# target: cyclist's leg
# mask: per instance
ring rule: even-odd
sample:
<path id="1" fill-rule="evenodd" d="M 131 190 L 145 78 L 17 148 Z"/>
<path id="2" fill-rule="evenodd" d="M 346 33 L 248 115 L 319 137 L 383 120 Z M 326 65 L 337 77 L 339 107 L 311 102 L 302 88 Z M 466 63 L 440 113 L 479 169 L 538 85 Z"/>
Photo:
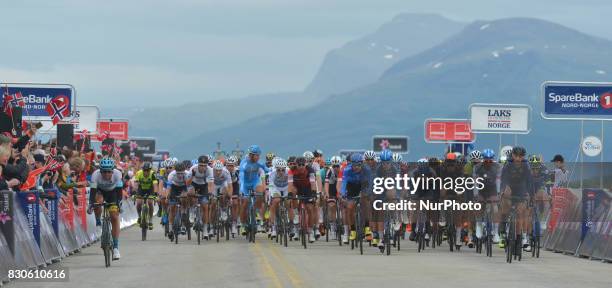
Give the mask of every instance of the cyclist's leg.
<path id="1" fill-rule="evenodd" d="M 277 198 L 282 196 L 282 193 L 278 189 L 272 188 L 270 192 L 271 199 L 270 210 L 270 216 L 271 230 L 272 236 L 276 236 L 276 212 L 278 208 L 278 206 L 280 202 L 280 198 Z"/>
<path id="2" fill-rule="evenodd" d="M 119 212 L 119 208 L 118 204 L 121 198 L 122 189 L 118 188 L 113 189 L 115 190 L 109 191 L 104 191 L 103 193 L 104 201 L 108 203 L 114 204 L 109 208 L 109 212 L 111 220 L 112 228 L 113 248 L 118 248 L 119 241 L 120 227 Z"/>
<path id="3" fill-rule="evenodd" d="M 142 205 L 144 201 L 143 197 L 144 198 L 146 196 L 145 191 L 144 191 L 139 187 L 137 192 L 135 196 L 136 200 L 136 206 L 138 218 L 139 219 L 137 221 L 139 225 L 141 221 L 141 215 Z"/>

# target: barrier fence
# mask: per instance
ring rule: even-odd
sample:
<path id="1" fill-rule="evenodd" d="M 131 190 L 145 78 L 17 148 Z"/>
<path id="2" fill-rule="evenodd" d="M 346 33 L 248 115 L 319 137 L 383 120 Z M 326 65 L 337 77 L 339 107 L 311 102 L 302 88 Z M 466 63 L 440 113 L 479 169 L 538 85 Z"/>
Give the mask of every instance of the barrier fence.
<path id="1" fill-rule="evenodd" d="M 87 213 L 89 189 L 82 188 L 74 191 L 69 189 L 65 196 L 56 190 L 14 192 L 10 191 L 0 191 L 0 285 L 9 281 L 7 274 L 9 269 L 36 269 L 60 261 L 67 256 L 78 252 L 83 248 L 96 242 L 100 236 L 96 224 L 95 215 Z M 125 199 L 121 201 L 121 229 L 134 225 L 137 221 L 138 216 L 134 204 L 131 200 Z"/>
<path id="2" fill-rule="evenodd" d="M 8 281 L 6 272 L 10 269 L 32 269 L 56 262 L 97 241 L 100 233 L 96 227 L 94 214 L 87 214 L 88 189 L 77 189 L 75 198 L 71 189 L 64 197 L 56 190 L 15 192 L 11 191 L 0 191 L 0 283 Z M 608 191 L 600 189 L 584 189 L 580 191 L 575 189 L 555 188 L 552 192 L 552 200 L 547 219 L 546 231 L 543 242 L 547 250 L 612 262 L 612 211 L 610 207 L 612 202 L 612 194 Z M 134 225 L 138 217 L 135 206 L 131 200 L 123 199 L 121 204 L 120 225 L 121 229 Z"/>

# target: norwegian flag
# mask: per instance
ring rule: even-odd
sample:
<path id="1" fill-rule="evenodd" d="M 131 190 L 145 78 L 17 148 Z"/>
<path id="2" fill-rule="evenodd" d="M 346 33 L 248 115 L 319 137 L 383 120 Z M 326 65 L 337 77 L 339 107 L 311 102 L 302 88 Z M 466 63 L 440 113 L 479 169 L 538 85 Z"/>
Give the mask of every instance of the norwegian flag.
<path id="1" fill-rule="evenodd" d="M 53 157 L 57 156 L 57 149 L 56 147 L 52 147 L 50 150 L 50 157 L 54 158 Z"/>
<path id="2" fill-rule="evenodd" d="M 52 99 L 47 105 L 46 110 L 51 117 L 54 125 L 58 124 L 57 123 L 70 115 L 70 108 L 69 110 L 70 101 L 68 97 L 63 95 L 59 95 Z"/>
<path id="3" fill-rule="evenodd" d="M 54 172 L 60 169 L 64 164 L 64 162 L 57 161 L 56 159 L 52 158 L 51 159 L 47 165 L 47 170 L 54 171 Z"/>
<path id="4" fill-rule="evenodd" d="M 120 155 L 123 151 L 120 146 L 115 143 L 113 145 L 113 157 L 118 158 L 120 158 Z"/>
<path id="5" fill-rule="evenodd" d="M 14 94 L 8 94 L 6 91 L 3 95 L 4 100 L 3 103 L 3 111 L 8 115 L 12 116 L 12 109 L 16 107 L 19 107 L 24 108 L 25 106 L 25 102 L 20 91 Z"/>
<path id="6" fill-rule="evenodd" d="M 110 132 L 108 131 L 102 131 L 101 133 L 96 136 L 98 141 L 100 141 L 101 142 L 110 137 Z"/>

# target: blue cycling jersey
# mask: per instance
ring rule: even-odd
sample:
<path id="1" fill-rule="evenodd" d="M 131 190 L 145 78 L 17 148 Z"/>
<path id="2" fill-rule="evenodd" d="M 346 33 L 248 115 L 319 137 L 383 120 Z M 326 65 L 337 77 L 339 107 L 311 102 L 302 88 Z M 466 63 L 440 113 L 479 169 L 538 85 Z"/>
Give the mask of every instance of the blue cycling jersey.
<path id="1" fill-rule="evenodd" d="M 362 165 L 362 169 L 358 172 L 354 171 L 352 167 L 352 164 L 348 164 L 343 171 L 342 180 L 341 194 L 344 198 L 347 193 L 346 189 L 347 183 L 361 183 L 371 187 L 371 180 L 372 182 L 371 174 L 371 170 L 366 165 Z"/>
<path id="2" fill-rule="evenodd" d="M 239 181 L 241 186 L 240 189 L 243 195 L 246 195 L 249 189 L 254 189 L 258 185 L 261 180 L 260 171 L 267 173 L 269 170 L 266 166 L 261 164 L 258 162 L 253 162 L 247 159 L 243 159 L 239 167 Z"/>

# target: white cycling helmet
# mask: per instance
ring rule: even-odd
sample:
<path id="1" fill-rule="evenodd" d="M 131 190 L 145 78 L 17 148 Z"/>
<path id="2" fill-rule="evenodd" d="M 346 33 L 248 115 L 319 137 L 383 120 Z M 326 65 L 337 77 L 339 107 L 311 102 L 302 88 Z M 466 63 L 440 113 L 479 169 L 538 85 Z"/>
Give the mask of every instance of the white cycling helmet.
<path id="1" fill-rule="evenodd" d="M 308 160 L 308 162 L 313 160 L 314 158 L 314 154 L 310 151 L 306 151 L 303 153 L 303 157 L 304 157 L 307 162 Z"/>
<path id="2" fill-rule="evenodd" d="M 236 156 L 233 155 L 229 157 L 226 161 L 227 164 L 236 165 L 238 160 L 237 160 Z"/>
<path id="3" fill-rule="evenodd" d="M 376 157 L 377 156 L 375 152 L 371 150 L 369 150 L 365 152 L 364 155 L 363 154 L 365 160 L 374 160 Z"/>
<path id="4" fill-rule="evenodd" d="M 215 160 L 213 164 L 213 169 L 216 170 L 223 170 L 224 166 L 222 162 L 219 160 Z"/>
<path id="5" fill-rule="evenodd" d="M 473 151 L 469 154 L 470 160 L 480 160 L 482 159 L 482 155 L 480 151 L 479 150 L 475 150 Z"/>
<path id="6" fill-rule="evenodd" d="M 342 161 L 341 157 L 337 156 L 333 156 L 330 161 L 332 165 L 340 165 Z"/>
<path id="7" fill-rule="evenodd" d="M 279 157 L 276 161 L 275 166 L 275 168 L 286 169 L 287 167 L 287 163 L 284 159 L 280 158 Z"/>
<path id="8" fill-rule="evenodd" d="M 392 161 L 396 163 L 398 163 L 402 160 L 402 156 L 401 155 L 397 153 L 393 153 L 392 156 Z"/>

